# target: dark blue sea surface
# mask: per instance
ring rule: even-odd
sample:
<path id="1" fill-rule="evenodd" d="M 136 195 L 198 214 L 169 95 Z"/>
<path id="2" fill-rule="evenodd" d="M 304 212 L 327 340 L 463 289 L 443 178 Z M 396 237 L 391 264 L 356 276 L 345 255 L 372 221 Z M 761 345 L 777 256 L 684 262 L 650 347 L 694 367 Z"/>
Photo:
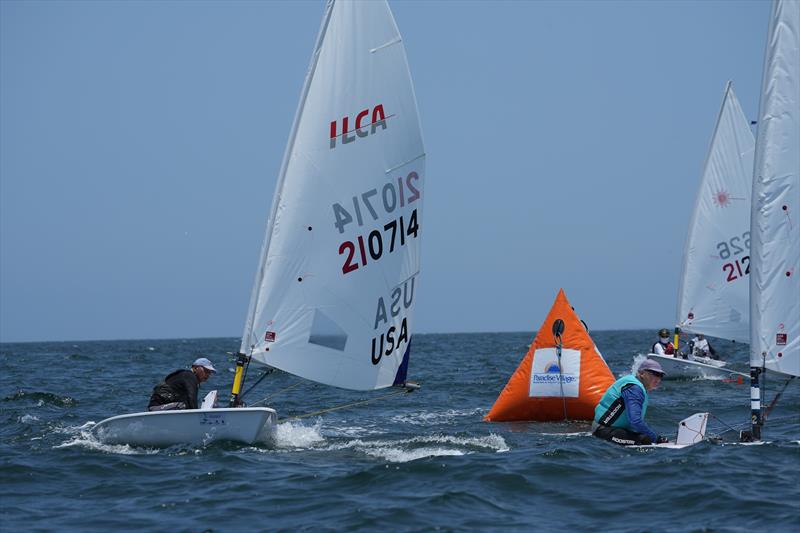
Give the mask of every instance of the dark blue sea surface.
<path id="1" fill-rule="evenodd" d="M 144 410 L 153 385 L 172 369 L 184 367 L 201 354 L 212 359 L 220 371 L 200 392 L 218 388 L 223 399 L 230 389 L 238 338 L 0 344 L 0 427 L 0 530 L 268 531 L 275 530 L 509 531 L 589 529 L 632 531 L 800 531 L 800 383 L 791 383 L 770 415 L 761 445 L 738 445 L 733 427 L 749 421 L 749 385 L 720 381 L 666 381 L 652 395 L 647 419 L 658 432 L 674 435 L 678 421 L 697 411 L 710 411 L 709 432 L 725 439 L 680 450 L 622 448 L 589 436 L 589 423 L 485 423 L 481 421 L 528 349 L 533 333 L 415 335 L 409 377 L 422 383 L 421 390 L 342 410 L 279 423 L 276 442 L 266 447 L 231 443 L 151 449 L 104 445 L 93 438 L 90 426 L 107 417 Z M 277 371 L 256 387 L 245 399 L 252 403 L 275 394 L 267 403 L 286 418 L 394 393 L 393 389 L 364 393 L 341 390 L 310 383 Z M 652 331 L 598 331 L 591 334 L 617 376 L 629 372 L 635 356 L 652 343 Z M 747 346 L 719 341 L 715 345 L 746 373 Z M 771 378 L 766 393 L 768 404 L 784 382 Z M 261 372 L 251 367 L 248 380 L 252 384 Z"/>

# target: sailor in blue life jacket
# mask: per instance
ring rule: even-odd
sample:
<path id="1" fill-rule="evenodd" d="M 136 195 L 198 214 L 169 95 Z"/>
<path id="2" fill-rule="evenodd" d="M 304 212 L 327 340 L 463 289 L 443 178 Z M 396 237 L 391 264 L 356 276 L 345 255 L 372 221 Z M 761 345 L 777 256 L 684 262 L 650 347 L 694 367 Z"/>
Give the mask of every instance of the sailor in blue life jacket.
<path id="1" fill-rule="evenodd" d="M 670 336 L 669 330 L 663 327 L 658 333 L 660 339 L 651 346 L 651 353 L 658 355 L 670 355 L 675 356 L 676 351 L 674 345 L 670 341 L 669 334 Z"/>
<path id="2" fill-rule="evenodd" d="M 636 373 L 624 376 L 612 384 L 602 397 L 595 409 L 595 415 L 592 427 L 594 436 L 623 445 L 646 445 L 667 442 L 667 438 L 656 434 L 644 421 L 648 403 L 648 392 L 659 386 L 665 373 L 658 362 L 647 358 L 641 364 Z"/>
<path id="3" fill-rule="evenodd" d="M 190 370 L 186 369 L 176 370 L 168 375 L 154 387 L 148 406 L 149 411 L 192 409 L 198 409 L 198 391 L 201 383 L 205 382 L 216 370 L 210 361 L 206 358 L 199 358 L 194 361 Z"/>

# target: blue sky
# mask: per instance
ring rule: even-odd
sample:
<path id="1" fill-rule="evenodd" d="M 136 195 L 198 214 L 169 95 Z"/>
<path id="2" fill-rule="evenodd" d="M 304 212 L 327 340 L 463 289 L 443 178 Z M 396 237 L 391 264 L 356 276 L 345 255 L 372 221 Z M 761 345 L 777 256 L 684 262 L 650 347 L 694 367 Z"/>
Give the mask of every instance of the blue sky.
<path id="1" fill-rule="evenodd" d="M 419 332 L 529 331 L 539 327 L 560 287 L 592 329 L 658 328 L 673 325 L 680 266 L 688 219 L 725 85 L 730 78 L 746 115 L 756 117 L 769 7 L 768 1 L 705 2 L 442 2 L 390 1 L 404 40 L 415 85 L 428 155 L 421 272 L 416 321 Z M 210 337 L 240 335 L 277 175 L 324 6 L 324 2 L 4 2 L 0 2 L 0 341 Z"/>

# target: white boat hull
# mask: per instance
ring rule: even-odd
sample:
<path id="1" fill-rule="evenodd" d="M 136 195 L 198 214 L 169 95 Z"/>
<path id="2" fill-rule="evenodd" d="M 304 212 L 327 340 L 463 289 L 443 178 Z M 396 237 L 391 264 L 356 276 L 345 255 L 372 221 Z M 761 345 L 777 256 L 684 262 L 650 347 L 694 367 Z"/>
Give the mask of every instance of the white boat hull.
<path id="1" fill-rule="evenodd" d="M 669 355 L 665 356 L 651 353 L 647 355 L 648 358 L 659 362 L 666 375 L 664 379 L 736 379 L 739 377 L 748 378 L 746 374 L 718 366 L 719 362 L 714 362 L 717 364 L 709 364 L 698 361 L 689 360 L 675 357 Z"/>
<path id="2" fill-rule="evenodd" d="M 178 444 L 206 444 L 216 441 L 235 441 L 249 444 L 269 442 L 273 436 L 277 422 L 277 413 L 273 408 L 251 407 L 249 408 L 229 408 L 144 412 L 117 416 L 103 420 L 96 425 L 93 430 L 98 439 L 107 444 L 124 444 L 136 446 L 168 446 Z"/>

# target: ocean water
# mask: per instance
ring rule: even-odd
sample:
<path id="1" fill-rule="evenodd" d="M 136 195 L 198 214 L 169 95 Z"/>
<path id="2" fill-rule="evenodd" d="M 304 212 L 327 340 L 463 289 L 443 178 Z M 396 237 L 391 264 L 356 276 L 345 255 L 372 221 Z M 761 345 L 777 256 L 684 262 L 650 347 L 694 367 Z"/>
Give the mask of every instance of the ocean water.
<path id="1" fill-rule="evenodd" d="M 674 435 L 679 420 L 697 411 L 710 411 L 709 433 L 722 439 L 681 450 L 627 449 L 590 437 L 588 423 L 485 423 L 481 420 L 528 349 L 533 333 L 415 335 L 409 377 L 423 384 L 420 391 L 383 398 L 393 390 L 359 393 L 311 384 L 279 371 L 269 376 L 245 397 L 250 403 L 272 396 L 268 403 L 286 418 L 371 398 L 373 403 L 306 418 L 280 421 L 275 443 L 261 447 L 226 443 L 153 449 L 103 445 L 92 437 L 90 426 L 108 416 L 144 410 L 153 385 L 170 371 L 202 355 L 210 357 L 221 371 L 201 388 L 201 394 L 216 387 L 224 398 L 231 385 L 237 338 L 0 344 L 0 432 L 0 528 L 4 531 L 136 530 L 147 531 L 339 531 L 389 529 L 393 531 L 521 531 L 601 528 L 628 531 L 800 531 L 800 383 L 791 383 L 770 415 L 761 445 L 738 445 L 733 428 L 749 421 L 749 385 L 720 381 L 666 381 L 652 395 L 647 421 L 659 432 Z M 600 331 L 591 333 L 616 376 L 629 372 L 635 355 L 650 346 L 653 331 Z M 746 371 L 746 346 L 718 341 L 714 345 L 730 357 L 737 369 Z M 771 401 L 782 382 L 767 382 L 767 402 Z M 252 383 L 260 371 L 251 368 L 248 380 Z"/>

